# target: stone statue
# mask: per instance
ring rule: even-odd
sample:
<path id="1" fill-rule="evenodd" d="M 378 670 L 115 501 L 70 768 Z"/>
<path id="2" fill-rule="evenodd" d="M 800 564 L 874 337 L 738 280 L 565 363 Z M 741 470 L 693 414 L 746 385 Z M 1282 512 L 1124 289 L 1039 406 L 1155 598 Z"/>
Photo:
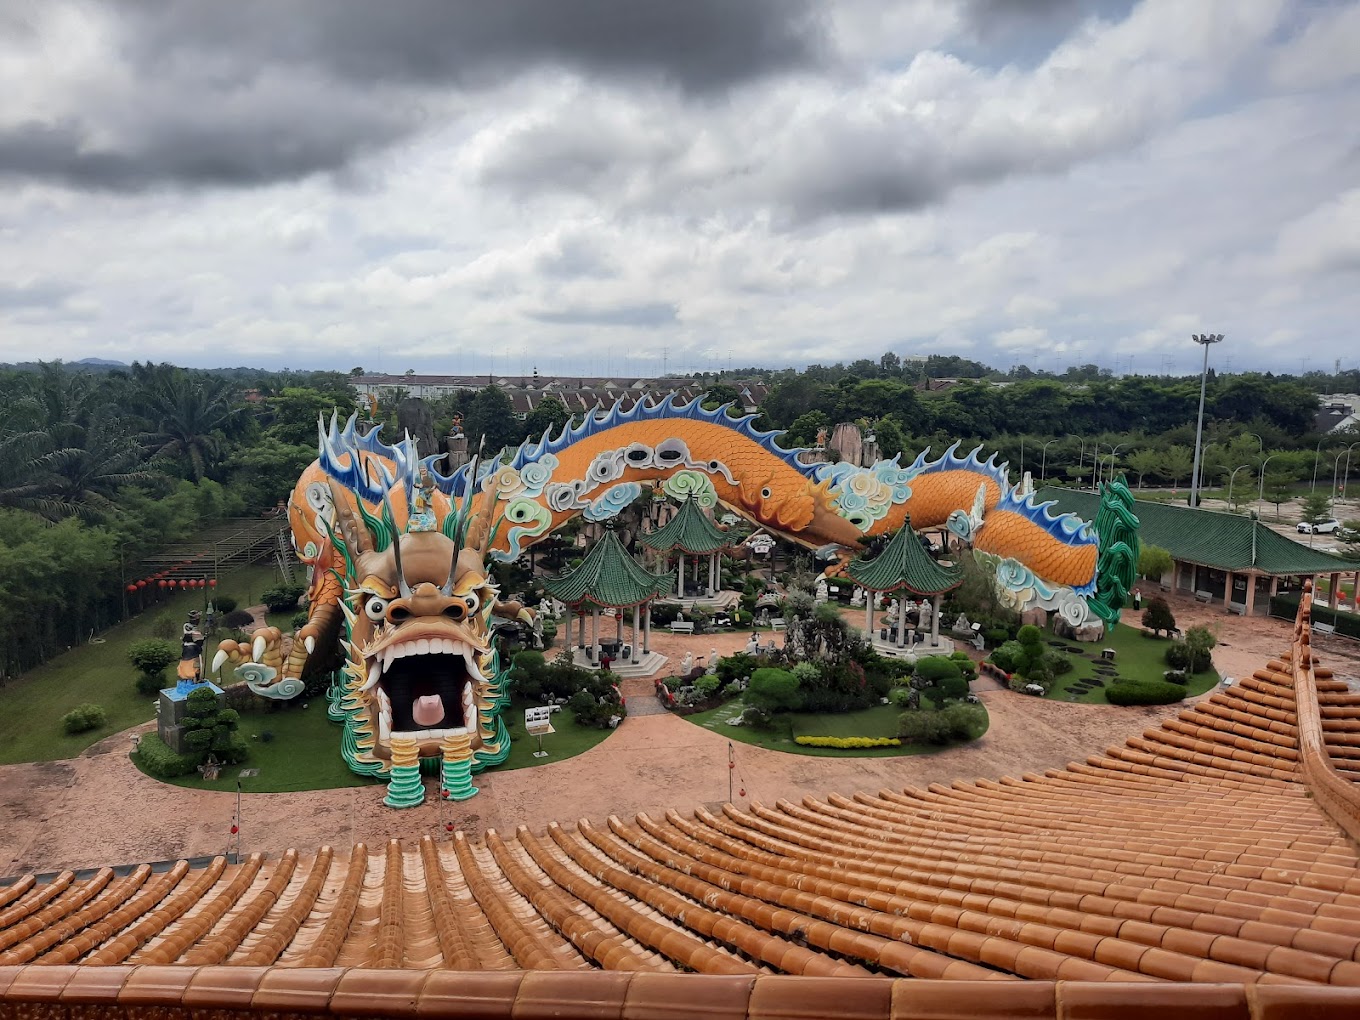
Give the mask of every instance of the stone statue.
<path id="1" fill-rule="evenodd" d="M 933 607 L 929 600 L 922 600 L 919 606 L 919 626 L 924 629 L 930 626 L 933 614 Z"/>
<path id="2" fill-rule="evenodd" d="M 693 670 L 693 657 L 692 653 L 687 651 L 681 661 L 678 673 L 682 676 L 688 675 Z"/>
<path id="3" fill-rule="evenodd" d="M 823 577 L 819 577 L 816 582 L 814 599 L 818 603 L 825 603 L 829 596 L 827 580 Z"/>
<path id="4" fill-rule="evenodd" d="M 971 632 L 971 621 L 967 618 L 966 614 L 961 612 L 958 616 L 952 628 L 954 632 L 962 634 Z"/>
<path id="5" fill-rule="evenodd" d="M 746 654 L 753 655 L 758 655 L 760 651 L 759 637 L 755 631 L 753 631 L 744 650 Z"/>
<path id="6" fill-rule="evenodd" d="M 719 654 L 716 648 L 711 648 L 707 661 L 708 669 L 710 673 L 715 669 L 719 659 Z"/>
<path id="7" fill-rule="evenodd" d="M 856 586 L 851 598 L 851 606 L 858 608 L 863 608 L 865 601 L 865 591 L 860 587 Z"/>

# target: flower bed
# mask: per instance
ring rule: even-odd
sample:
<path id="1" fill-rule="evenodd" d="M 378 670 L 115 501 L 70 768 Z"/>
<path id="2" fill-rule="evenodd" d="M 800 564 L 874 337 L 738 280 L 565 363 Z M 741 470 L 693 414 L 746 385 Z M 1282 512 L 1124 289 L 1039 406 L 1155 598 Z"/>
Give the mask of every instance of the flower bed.
<path id="1" fill-rule="evenodd" d="M 845 749 L 857 749 L 883 747 L 899 747 L 902 743 L 899 738 L 885 737 L 869 737 L 855 736 L 847 737 L 825 736 L 796 736 L 795 741 L 798 745 L 814 747 Z"/>

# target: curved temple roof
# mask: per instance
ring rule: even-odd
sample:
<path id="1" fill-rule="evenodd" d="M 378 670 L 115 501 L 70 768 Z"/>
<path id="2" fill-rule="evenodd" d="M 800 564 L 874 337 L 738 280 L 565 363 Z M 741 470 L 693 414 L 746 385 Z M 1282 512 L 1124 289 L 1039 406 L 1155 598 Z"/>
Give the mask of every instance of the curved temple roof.
<path id="1" fill-rule="evenodd" d="M 654 532 L 638 535 L 638 542 L 648 548 L 668 552 L 678 548 L 685 553 L 696 555 L 709 554 L 727 546 L 730 538 L 710 520 L 692 496 L 687 496 L 677 513 L 663 526 Z"/>
<path id="2" fill-rule="evenodd" d="M 630 556 L 611 527 L 606 527 L 603 535 L 592 547 L 580 565 L 559 577 L 546 577 L 541 580 L 546 591 L 561 602 L 571 606 L 589 603 L 605 608 L 622 608 L 640 604 L 675 589 L 674 571 L 655 575 L 648 571 Z"/>
<path id="3" fill-rule="evenodd" d="M 1313 660 L 1307 596 L 1291 644 L 1276 661 L 1118 746 L 1044 773 L 780 803 L 552 825 L 549 829 L 301 852 L 154 873 L 148 868 L 0 887 L 0 1015 L 42 1015 L 19 1004 L 79 1007 L 80 1016 L 127 1016 L 128 1006 L 224 1010 L 222 1014 L 319 1012 L 340 1015 L 762 1016 L 1134 1016 L 1159 1005 L 1178 1017 L 1360 1016 L 1360 698 Z"/>
<path id="4" fill-rule="evenodd" d="M 962 584 L 963 572 L 959 565 L 945 566 L 934 560 L 922 546 L 908 519 L 880 554 L 870 560 L 860 555 L 846 565 L 845 572 L 861 587 L 873 592 L 892 592 L 905 589 L 919 595 L 936 595 L 952 590 Z"/>

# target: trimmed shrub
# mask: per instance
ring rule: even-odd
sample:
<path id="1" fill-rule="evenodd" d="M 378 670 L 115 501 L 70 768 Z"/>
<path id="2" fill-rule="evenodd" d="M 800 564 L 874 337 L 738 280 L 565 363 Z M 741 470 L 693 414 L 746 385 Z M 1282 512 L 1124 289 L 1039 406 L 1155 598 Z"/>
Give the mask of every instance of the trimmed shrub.
<path id="1" fill-rule="evenodd" d="M 306 625 L 309 619 L 309 613 L 305 610 L 300 610 L 292 616 L 291 625 L 294 631 Z"/>
<path id="2" fill-rule="evenodd" d="M 879 737 L 799 736 L 795 738 L 795 743 L 802 746 L 821 747 L 843 749 L 855 749 L 900 746 L 902 742 L 899 738 Z"/>
<path id="3" fill-rule="evenodd" d="M 899 717 L 899 734 L 905 742 L 943 744 L 955 740 L 973 739 L 982 732 L 986 725 L 987 715 L 984 706 L 960 702 L 938 711 L 907 711 Z"/>
<path id="4" fill-rule="evenodd" d="M 239 630 L 253 625 L 255 621 L 253 615 L 247 611 L 243 610 L 235 610 L 228 613 L 223 617 L 222 622 L 226 627 Z"/>
<path id="5" fill-rule="evenodd" d="M 708 674 L 696 679 L 694 683 L 696 694 L 706 700 L 713 697 L 719 690 L 722 682 L 716 675 Z"/>
<path id="6" fill-rule="evenodd" d="M 1164 660 L 1173 670 L 1182 671 L 1188 669 L 1192 659 L 1190 647 L 1185 640 L 1176 640 L 1169 644 L 1164 654 Z"/>
<path id="7" fill-rule="evenodd" d="M 195 754 L 182 755 L 175 752 L 166 745 L 156 733 L 147 733 L 141 737 L 137 749 L 133 755 L 135 762 L 148 774 L 165 780 L 194 773 L 202 760 L 202 756 Z"/>
<path id="8" fill-rule="evenodd" d="M 1203 626 L 1196 626 L 1188 629 L 1185 634 L 1184 640 L 1189 658 L 1189 667 L 1191 672 L 1200 673 L 1208 671 L 1212 666 L 1212 658 L 1211 651 L 1216 645 L 1216 638 L 1208 628 Z"/>
<path id="9" fill-rule="evenodd" d="M 748 680 L 758 665 L 758 659 L 744 652 L 738 652 L 731 655 L 722 656 L 719 660 L 714 671 L 718 678 L 726 684 L 736 680 Z"/>
<path id="10" fill-rule="evenodd" d="M 1049 649 L 1043 653 L 1040 665 L 1050 674 L 1055 677 L 1071 672 L 1074 667 L 1071 657 L 1065 653 L 1053 649 Z"/>
<path id="11" fill-rule="evenodd" d="M 63 716 L 61 720 L 64 731 L 68 734 L 76 734 L 98 728 L 104 725 L 106 721 L 106 713 L 101 705 L 90 703 L 80 704 Z"/>
<path id="12" fill-rule="evenodd" d="M 138 694 L 147 697 L 156 697 L 161 689 L 166 688 L 166 682 L 163 674 L 153 674 L 139 673 L 134 684 Z"/>
<path id="13" fill-rule="evenodd" d="M 1176 621 L 1168 603 L 1162 597 L 1154 596 L 1148 603 L 1141 620 L 1143 627 L 1158 634 L 1176 629 Z"/>
<path id="14" fill-rule="evenodd" d="M 900 708 L 907 708 L 911 706 L 912 697 L 914 692 L 908 687 L 896 687 L 891 690 L 887 696 L 893 705 Z"/>
<path id="15" fill-rule="evenodd" d="M 1107 687 L 1105 692 L 1108 701 L 1112 704 L 1124 706 L 1168 704 L 1182 700 L 1185 694 L 1185 688 L 1179 684 L 1158 680 L 1119 680 Z"/>
<path id="16" fill-rule="evenodd" d="M 1011 674 L 1022 672 L 1027 662 L 1027 652 L 1018 641 L 1008 640 L 992 652 L 991 661 L 1006 672 Z"/>
<path id="17" fill-rule="evenodd" d="M 763 667 L 753 672 L 747 692 L 748 703 L 770 714 L 797 709 L 801 705 L 803 700 L 798 681 L 794 674 L 786 670 L 770 667 Z"/>
<path id="18" fill-rule="evenodd" d="M 213 598 L 213 604 L 215 612 L 220 616 L 231 612 L 237 608 L 239 604 L 235 597 L 228 595 L 221 595 Z"/>
<path id="19" fill-rule="evenodd" d="M 947 656 L 925 656 L 917 660 L 914 671 L 915 676 L 930 685 L 935 685 L 947 680 L 959 680 L 963 677 L 959 665 Z"/>
<path id="20" fill-rule="evenodd" d="M 300 599 L 306 590 L 304 586 L 298 585 L 282 585 L 265 590 L 261 595 L 261 600 L 270 612 L 277 613 L 297 608 Z"/>
<path id="21" fill-rule="evenodd" d="M 128 660 L 142 673 L 159 679 L 168 666 L 180 659 L 180 648 L 169 640 L 155 639 L 146 639 L 133 643 L 128 650 Z"/>

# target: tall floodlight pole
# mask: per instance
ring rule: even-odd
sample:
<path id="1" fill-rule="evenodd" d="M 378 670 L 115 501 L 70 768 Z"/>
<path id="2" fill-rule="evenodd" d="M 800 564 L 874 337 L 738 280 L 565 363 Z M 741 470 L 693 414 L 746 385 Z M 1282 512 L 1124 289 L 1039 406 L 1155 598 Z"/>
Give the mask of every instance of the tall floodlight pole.
<path id="1" fill-rule="evenodd" d="M 1327 440 L 1325 436 L 1319 440 L 1315 453 L 1315 463 L 1311 486 L 1310 490 L 1310 494 L 1315 493 L 1318 468 L 1319 465 L 1321 445 Z"/>
<path id="2" fill-rule="evenodd" d="M 1270 460 L 1279 453 L 1272 453 L 1266 457 L 1261 466 L 1258 491 L 1257 514 L 1257 518 L 1260 519 L 1260 504 L 1263 497 L 1264 483 L 1266 475 L 1266 466 Z M 1277 521 L 1278 519 L 1278 503 L 1277 505 Z"/>
<path id="3" fill-rule="evenodd" d="M 1041 463 L 1041 485 L 1046 479 L 1046 453 L 1048 446 L 1061 440 L 1053 439 L 1043 444 Z"/>
<path id="4" fill-rule="evenodd" d="M 1250 465 L 1243 464 L 1233 470 L 1230 476 L 1230 482 L 1228 492 L 1227 500 L 1230 511 L 1233 506 L 1232 495 L 1233 497 L 1233 488 L 1236 474 L 1241 470 L 1248 468 Z"/>
<path id="5" fill-rule="evenodd" d="M 1192 470 L 1192 486 L 1189 501 L 1190 507 L 1197 507 L 1199 503 L 1199 470 L 1201 455 L 1201 447 L 1209 350 L 1210 346 L 1223 340 L 1225 335 L 1217 334 L 1192 335 L 1194 342 L 1204 347 L 1204 353 L 1194 455 Z"/>
<path id="6" fill-rule="evenodd" d="M 1078 470 L 1076 478 L 1077 482 L 1077 488 L 1081 489 L 1080 474 L 1081 470 L 1084 464 L 1084 437 L 1077 436 L 1076 434 L 1067 434 L 1067 438 L 1078 438 L 1080 446 Z"/>

